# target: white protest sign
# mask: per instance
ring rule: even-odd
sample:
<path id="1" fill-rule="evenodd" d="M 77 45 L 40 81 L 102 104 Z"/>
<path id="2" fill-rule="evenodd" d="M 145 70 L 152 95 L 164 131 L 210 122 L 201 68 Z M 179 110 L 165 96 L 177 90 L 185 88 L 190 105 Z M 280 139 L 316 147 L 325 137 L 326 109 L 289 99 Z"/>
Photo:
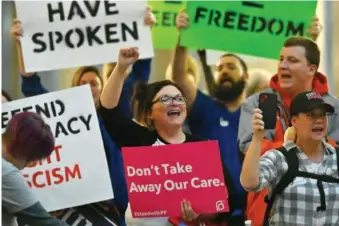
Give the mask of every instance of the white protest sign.
<path id="1" fill-rule="evenodd" d="M 144 20 L 146 8 L 146 1 L 78 1 L 15 1 L 17 16 L 22 21 L 23 35 L 21 39 L 25 68 L 27 72 L 33 72 L 57 69 L 100 64 L 117 61 L 118 51 L 120 47 L 135 46 L 139 48 L 140 54 L 140 58 L 150 58 L 154 56 L 150 27 L 144 24 Z"/>
<path id="2" fill-rule="evenodd" d="M 90 89 L 88 85 L 69 89 L 5 103 L 2 104 L 2 131 L 4 132 L 8 122 L 14 114 L 24 111 L 31 111 L 39 113 L 50 126 L 55 138 L 55 148 L 50 157 L 43 161 L 36 162 L 21 171 L 26 179 L 28 184 L 47 211 L 51 211 L 112 199 L 113 195 L 107 162 L 97 116 Z"/>
<path id="3" fill-rule="evenodd" d="M 215 65 L 219 60 L 222 55 L 228 53 L 224 51 L 210 50 L 206 50 L 207 64 L 210 65 Z M 247 63 L 254 63 L 262 61 L 266 61 L 269 59 L 265 58 L 257 57 L 253 56 L 238 54 L 236 53 L 232 53 L 237 55 Z"/>

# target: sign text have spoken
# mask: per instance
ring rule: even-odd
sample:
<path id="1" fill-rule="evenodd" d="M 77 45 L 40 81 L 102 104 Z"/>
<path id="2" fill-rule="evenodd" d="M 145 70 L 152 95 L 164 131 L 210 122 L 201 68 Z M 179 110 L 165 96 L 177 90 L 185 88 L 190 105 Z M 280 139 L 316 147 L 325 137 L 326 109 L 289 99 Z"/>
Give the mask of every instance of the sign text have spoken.
<path id="1" fill-rule="evenodd" d="M 57 47 L 57 45 L 64 45 L 72 49 L 79 48 L 86 46 L 95 46 L 115 43 L 124 42 L 131 40 L 139 40 L 139 34 L 136 20 L 129 23 L 109 23 L 92 26 L 76 27 L 63 32 L 59 31 L 50 31 L 46 33 L 38 32 L 32 35 L 32 40 L 35 45 L 34 52 L 39 53 L 47 51 L 54 51 Z M 55 2 L 47 4 L 47 10 L 49 22 L 52 23 L 59 21 L 65 22 L 70 21 L 76 18 L 80 18 L 84 20 L 90 18 L 94 18 L 101 15 L 97 14 L 102 7 L 106 16 L 113 16 L 119 14 L 119 10 L 116 8 L 118 3 L 110 1 L 72 1 L 69 8 L 65 7 L 64 2 Z M 113 18 L 107 21 L 114 21 Z"/>

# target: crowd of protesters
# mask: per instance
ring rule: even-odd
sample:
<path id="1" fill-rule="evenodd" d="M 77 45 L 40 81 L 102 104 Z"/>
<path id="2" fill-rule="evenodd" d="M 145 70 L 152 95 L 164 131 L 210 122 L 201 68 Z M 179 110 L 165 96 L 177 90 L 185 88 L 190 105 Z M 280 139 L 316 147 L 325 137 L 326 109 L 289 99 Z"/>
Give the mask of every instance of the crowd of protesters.
<path id="1" fill-rule="evenodd" d="M 223 54 L 216 64 L 215 73 L 207 63 L 205 50 L 198 49 L 199 61 L 193 58 L 186 47 L 179 45 L 181 29 L 189 29 L 189 19 L 185 11 L 181 11 L 176 18 L 176 25 L 179 32 L 177 45 L 162 81 L 149 83 L 152 59 L 139 59 L 139 47 L 120 48 L 117 62 L 104 65 L 102 74 L 96 66 L 83 66 L 75 72 L 70 85 L 74 87 L 89 84 L 97 113 L 115 199 L 48 213 L 29 189 L 20 171 L 34 161 L 46 158 L 54 149 L 54 138 L 48 125 L 35 113 L 19 113 L 11 119 L 2 137 L 2 225 L 8 226 L 17 225 L 47 226 L 62 225 L 120 225 L 160 226 L 165 225 L 244 225 L 247 219 L 254 225 L 339 225 L 339 184 L 338 151 L 336 147 L 339 142 L 339 100 L 329 94 L 327 77 L 319 71 L 320 51 L 316 42 L 322 28 L 316 17 L 307 31 L 314 40 L 304 37 L 287 38 L 280 50 L 276 74 L 271 76 L 262 70 L 251 70 L 240 56 L 230 53 Z M 186 143 L 206 140 L 218 140 L 224 176 L 229 195 L 227 199 L 231 210 L 227 213 L 197 214 L 189 200 L 176 204 L 181 207 L 181 216 L 150 218 L 133 218 L 130 210 L 121 147 L 153 146 Z M 22 93 L 27 97 L 40 95 L 49 92 L 42 83 L 38 73 L 25 71 L 20 39 L 23 34 L 20 19 L 15 19 L 11 30 L 18 54 Z M 277 95 L 277 111 L 275 128 L 266 128 L 260 103 L 261 93 Z M 152 26 L 156 19 L 148 7 L 145 14 L 145 25 Z M 201 76 L 206 80 L 207 92 L 200 90 L 198 86 Z M 14 100 L 2 90 L 2 103 Z M 200 76 L 199 63 L 203 70 Z"/>

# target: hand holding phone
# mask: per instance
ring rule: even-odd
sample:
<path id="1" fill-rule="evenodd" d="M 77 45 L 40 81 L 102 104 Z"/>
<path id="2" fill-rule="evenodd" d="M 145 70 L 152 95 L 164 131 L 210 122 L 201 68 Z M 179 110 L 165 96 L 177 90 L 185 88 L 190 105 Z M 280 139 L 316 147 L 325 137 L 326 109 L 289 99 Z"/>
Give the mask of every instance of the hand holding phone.
<path id="1" fill-rule="evenodd" d="M 262 112 L 264 124 L 264 128 L 267 129 L 274 129 L 276 124 L 277 112 L 277 95 L 273 93 L 261 93 L 259 96 L 259 108 Z"/>

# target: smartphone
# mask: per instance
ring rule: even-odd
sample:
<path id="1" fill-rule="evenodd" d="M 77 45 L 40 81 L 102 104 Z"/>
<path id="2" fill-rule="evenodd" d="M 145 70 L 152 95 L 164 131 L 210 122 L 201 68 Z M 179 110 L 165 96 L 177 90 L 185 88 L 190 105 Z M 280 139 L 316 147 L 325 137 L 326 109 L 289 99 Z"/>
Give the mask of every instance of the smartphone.
<path id="1" fill-rule="evenodd" d="M 274 129 L 276 125 L 277 111 L 277 95 L 273 93 L 261 93 L 259 96 L 259 108 L 262 112 L 264 124 L 265 124 L 264 128 L 267 129 Z"/>

